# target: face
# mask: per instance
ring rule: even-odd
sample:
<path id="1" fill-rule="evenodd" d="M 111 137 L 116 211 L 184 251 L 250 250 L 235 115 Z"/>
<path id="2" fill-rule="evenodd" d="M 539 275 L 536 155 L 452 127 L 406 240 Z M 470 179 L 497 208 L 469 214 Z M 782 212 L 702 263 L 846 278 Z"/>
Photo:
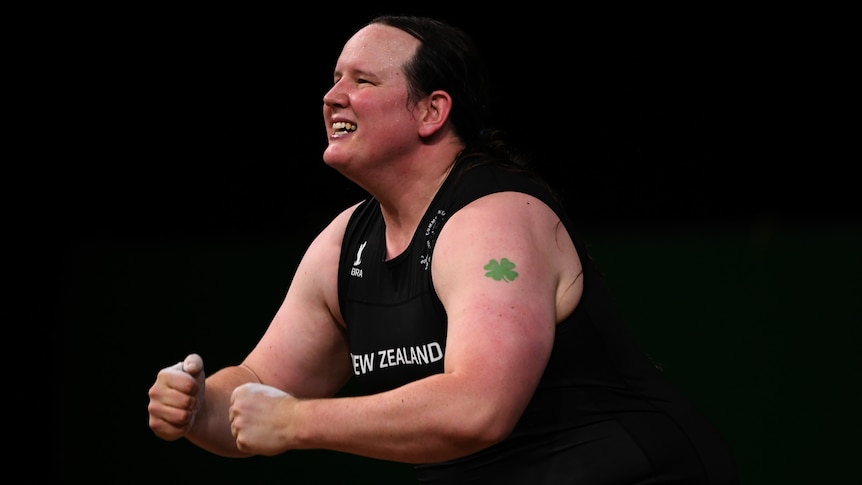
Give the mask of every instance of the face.
<path id="1" fill-rule="evenodd" d="M 420 142 L 416 132 L 417 123 L 407 103 L 407 82 L 401 67 L 415 52 L 419 41 L 407 33 L 393 27 L 381 25 L 370 25 L 357 32 L 344 46 L 336 64 L 333 87 L 324 95 L 323 113 L 329 143 L 323 156 L 325 162 L 336 169 L 353 171 L 389 163 Z"/>

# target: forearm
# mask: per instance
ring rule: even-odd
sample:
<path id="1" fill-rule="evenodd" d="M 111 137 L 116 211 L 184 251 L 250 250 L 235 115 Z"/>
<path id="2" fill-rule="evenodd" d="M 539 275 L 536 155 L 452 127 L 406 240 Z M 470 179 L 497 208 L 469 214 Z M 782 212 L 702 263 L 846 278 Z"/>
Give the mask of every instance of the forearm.
<path id="1" fill-rule="evenodd" d="M 493 400 L 448 374 L 439 374 L 381 394 L 358 397 L 298 401 L 291 412 L 293 427 L 288 434 L 294 442 L 289 448 L 302 449 L 323 448 L 380 459 L 412 463 L 421 463 L 448 460 L 478 451 L 504 438 L 517 418 L 515 410 L 493 406 Z"/>
<path id="2" fill-rule="evenodd" d="M 206 384 L 205 403 L 195 419 L 195 424 L 186 436 L 189 441 L 202 448 L 215 454 L 228 457 L 246 457 L 251 455 L 239 451 L 231 431 L 229 415 L 231 396 L 237 386 L 250 382 L 258 382 L 256 376 L 249 370 L 241 366 L 225 367 L 207 378 Z"/>

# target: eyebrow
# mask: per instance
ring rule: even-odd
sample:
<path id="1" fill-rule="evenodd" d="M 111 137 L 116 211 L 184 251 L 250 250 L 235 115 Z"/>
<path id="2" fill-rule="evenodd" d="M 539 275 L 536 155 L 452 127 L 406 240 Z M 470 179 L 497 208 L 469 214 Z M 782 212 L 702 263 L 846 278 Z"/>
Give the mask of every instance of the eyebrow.
<path id="1" fill-rule="evenodd" d="M 349 68 L 340 70 L 338 69 L 334 70 L 334 74 L 339 74 L 348 73 L 355 76 L 375 76 L 372 72 L 362 69 Z"/>

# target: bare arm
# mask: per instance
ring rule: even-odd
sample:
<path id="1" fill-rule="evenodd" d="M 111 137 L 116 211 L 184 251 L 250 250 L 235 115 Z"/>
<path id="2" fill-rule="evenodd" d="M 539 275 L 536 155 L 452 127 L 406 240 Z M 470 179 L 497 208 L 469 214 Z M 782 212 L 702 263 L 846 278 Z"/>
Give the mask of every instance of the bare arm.
<path id="1" fill-rule="evenodd" d="M 183 436 L 202 448 L 219 455 L 237 457 L 252 455 L 237 448 L 230 421 L 231 396 L 237 387 L 247 383 L 262 383 L 299 397 L 314 398 L 330 397 L 338 391 L 350 376 L 348 352 L 337 306 L 337 286 L 335 281 L 341 240 L 351 208 L 343 212 L 314 240 L 301 260 L 284 300 L 262 338 L 240 365 L 224 368 L 203 380 L 203 363 L 183 371 L 182 364 L 163 369 L 150 389 L 150 426 L 157 435 L 169 441 Z"/>
<path id="2" fill-rule="evenodd" d="M 268 410 L 279 416 L 271 448 L 257 448 L 254 439 L 245 440 L 242 433 L 238 434 L 242 449 L 269 454 L 288 449 L 325 448 L 382 459 L 416 463 L 449 459 L 475 452 L 505 438 L 512 430 L 536 388 L 552 348 L 556 321 L 560 320 L 560 287 L 570 287 L 578 265 L 573 246 L 559 243 L 559 221 L 546 205 L 526 195 L 505 193 L 482 198 L 457 213 L 440 234 L 432 266 L 435 286 L 450 318 L 444 372 L 380 394 L 336 399 L 296 399 L 290 396 L 274 396 Z M 494 259 L 499 263 L 503 257 L 516 264 L 517 276 L 507 281 L 487 277 L 485 266 Z M 238 390 L 232 413 L 240 424 L 245 418 L 244 412 L 261 403 L 260 399 L 245 401 L 258 389 L 245 387 Z M 578 302 L 570 299 L 567 312 Z"/>

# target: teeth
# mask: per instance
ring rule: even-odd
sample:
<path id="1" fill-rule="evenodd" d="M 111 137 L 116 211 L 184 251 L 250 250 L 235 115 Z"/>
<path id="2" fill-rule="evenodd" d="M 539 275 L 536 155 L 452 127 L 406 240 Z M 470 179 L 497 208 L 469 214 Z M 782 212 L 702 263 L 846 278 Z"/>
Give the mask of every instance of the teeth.
<path id="1" fill-rule="evenodd" d="M 351 132 L 356 130 L 356 125 L 348 122 L 335 122 L 332 126 L 333 132 L 343 132 L 341 131 Z"/>

